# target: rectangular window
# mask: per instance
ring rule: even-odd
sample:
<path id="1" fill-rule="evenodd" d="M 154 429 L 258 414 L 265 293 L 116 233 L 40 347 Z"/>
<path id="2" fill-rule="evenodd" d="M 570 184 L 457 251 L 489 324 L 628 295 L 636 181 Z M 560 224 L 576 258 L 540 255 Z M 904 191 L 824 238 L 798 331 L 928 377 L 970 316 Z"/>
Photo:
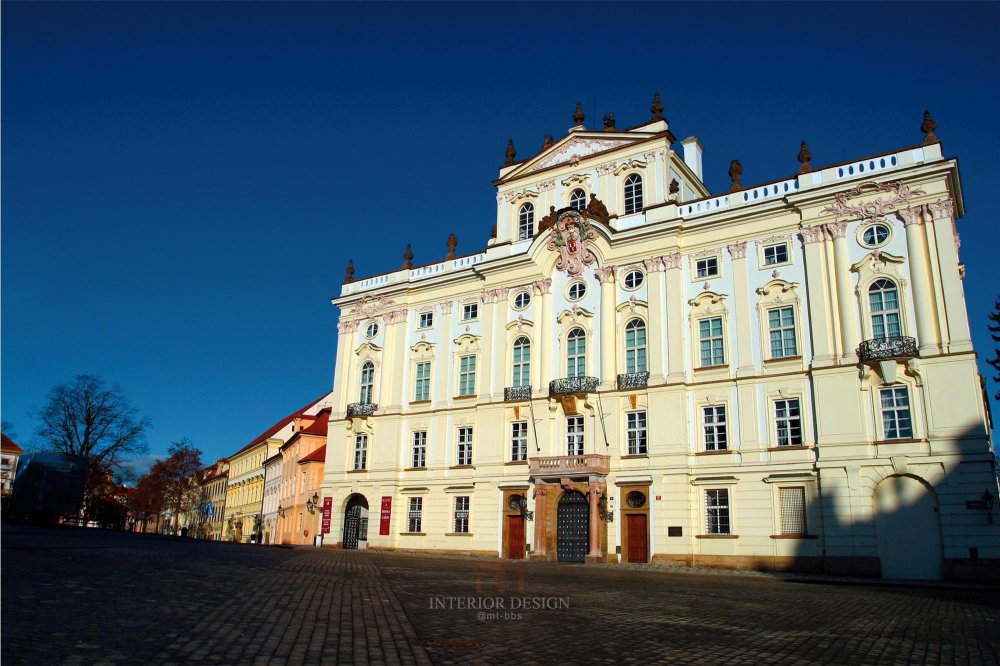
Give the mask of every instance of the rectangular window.
<path id="1" fill-rule="evenodd" d="M 433 325 L 433 312 L 420 312 L 419 315 L 418 325 L 418 329 L 422 329 L 431 328 Z"/>
<path id="2" fill-rule="evenodd" d="M 801 423 L 800 404 L 799 399 L 775 400 L 775 413 L 777 440 L 778 446 L 799 446 L 803 444 Z"/>
<path id="3" fill-rule="evenodd" d="M 729 498 L 728 489 L 710 489 L 705 491 L 706 513 L 706 535 L 727 535 L 731 533 Z"/>
<path id="4" fill-rule="evenodd" d="M 416 364 L 414 399 L 416 401 L 425 401 L 430 399 L 430 378 L 431 362 L 421 362 Z"/>
<path id="5" fill-rule="evenodd" d="M 719 275 L 719 261 L 717 257 L 709 257 L 707 258 L 696 260 L 696 274 L 698 278 L 713 277 Z"/>
<path id="6" fill-rule="evenodd" d="M 511 423 L 511 462 L 527 461 L 527 421 L 517 421 Z"/>
<path id="7" fill-rule="evenodd" d="M 469 321 L 478 319 L 478 304 L 473 303 L 463 305 L 461 321 Z"/>
<path id="8" fill-rule="evenodd" d="M 647 423 L 645 411 L 627 412 L 627 427 L 626 434 L 628 455 L 643 455 L 647 454 Z"/>
<path id="9" fill-rule="evenodd" d="M 805 507 L 805 492 L 803 487 L 790 487 L 788 488 L 779 488 L 779 495 L 781 526 L 781 534 L 789 534 L 802 535 L 807 534 Z"/>
<path id="10" fill-rule="evenodd" d="M 354 470 L 366 470 L 367 450 L 367 434 L 358 434 L 355 439 L 354 458 Z"/>
<path id="11" fill-rule="evenodd" d="M 459 370 L 459 389 L 458 396 L 464 396 L 475 395 L 476 365 L 476 356 L 465 356 L 460 357 Z"/>
<path id="12" fill-rule="evenodd" d="M 411 460 L 413 468 L 422 468 L 426 467 L 426 459 L 427 435 L 426 431 L 414 431 L 412 438 L 412 456 Z"/>
<path id="13" fill-rule="evenodd" d="M 472 465 L 472 460 L 473 432 L 473 427 L 462 427 L 458 429 L 458 465 Z"/>
<path id="14" fill-rule="evenodd" d="M 408 518 L 408 532 L 413 533 L 417 533 L 421 532 L 422 524 L 422 497 L 409 497 Z"/>
<path id="15" fill-rule="evenodd" d="M 702 367 L 721 365 L 725 364 L 723 338 L 723 321 L 721 317 L 699 320 L 700 361 Z"/>
<path id="16" fill-rule="evenodd" d="M 572 416 L 567 418 L 567 455 L 574 456 L 583 455 L 584 451 L 584 416 Z"/>
<path id="17" fill-rule="evenodd" d="M 703 426 L 705 445 L 705 451 L 723 451 L 728 449 L 727 438 L 726 413 L 726 407 L 722 405 L 703 407 Z"/>
<path id="18" fill-rule="evenodd" d="M 460 534 L 469 532 L 469 514 L 470 498 L 467 496 L 457 496 L 455 500 L 454 532 Z"/>
<path id="19" fill-rule="evenodd" d="M 883 429 L 885 439 L 908 439 L 913 437 L 913 433 L 908 393 L 908 389 L 904 387 L 889 387 L 880 390 Z"/>
<path id="20" fill-rule="evenodd" d="M 771 358 L 793 357 L 797 355 L 796 333 L 795 328 L 794 308 L 790 306 L 768 310 L 768 320 Z"/>
<path id="21" fill-rule="evenodd" d="M 779 243 L 781 244 L 770 245 L 763 248 L 764 261 L 765 265 L 774 265 L 788 263 L 788 247 L 786 243 Z"/>

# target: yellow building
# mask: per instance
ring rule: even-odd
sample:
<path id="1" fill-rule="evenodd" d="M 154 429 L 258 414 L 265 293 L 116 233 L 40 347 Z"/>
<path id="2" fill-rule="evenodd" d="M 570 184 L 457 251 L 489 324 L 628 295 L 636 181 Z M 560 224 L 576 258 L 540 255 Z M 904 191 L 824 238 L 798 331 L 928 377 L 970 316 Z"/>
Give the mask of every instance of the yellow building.
<path id="1" fill-rule="evenodd" d="M 330 409 L 324 409 L 314 416 L 302 416 L 296 420 L 295 432 L 280 448 L 281 461 L 276 532 L 278 536 L 276 543 L 285 544 L 312 544 L 318 532 L 321 506 L 319 495 L 329 422 Z"/>
<path id="2" fill-rule="evenodd" d="M 596 562 L 664 562 L 729 567 L 806 569 L 905 578 L 996 576 L 1000 547 L 994 471 L 985 409 L 965 309 L 956 221 L 965 212 L 956 160 L 945 156 L 927 115 L 923 143 L 831 166 L 812 167 L 803 143 L 798 174 L 760 185 L 742 185 L 740 163 L 732 162 L 730 191 L 712 195 L 702 183 L 702 144 L 693 136 L 677 144 L 656 97 L 650 120 L 629 129 L 588 130 L 579 107 L 567 135 L 520 162 L 511 147 L 497 180 L 496 234 L 483 251 L 373 277 L 354 281 L 351 268 L 336 304 L 341 314 L 323 495 L 334 499 L 329 542 L 356 548 L 371 511 L 379 510 L 378 525 L 366 531 L 368 547 Z"/>

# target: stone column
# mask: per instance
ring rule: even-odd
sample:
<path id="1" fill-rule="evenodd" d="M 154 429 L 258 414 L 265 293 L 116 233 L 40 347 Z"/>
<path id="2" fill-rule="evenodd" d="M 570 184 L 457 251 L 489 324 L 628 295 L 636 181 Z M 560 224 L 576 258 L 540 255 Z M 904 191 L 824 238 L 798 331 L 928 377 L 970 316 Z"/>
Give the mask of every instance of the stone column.
<path id="1" fill-rule="evenodd" d="M 505 345 L 497 332 L 496 320 L 500 318 L 498 302 L 505 302 L 509 292 L 508 288 L 497 288 L 484 291 L 481 295 L 481 299 L 483 310 L 482 324 L 483 336 L 480 346 L 481 350 L 478 361 L 477 370 L 478 375 L 476 391 L 479 396 L 489 397 L 495 393 L 494 386 L 493 366 L 495 362 L 497 353 L 503 354 Z"/>
<path id="2" fill-rule="evenodd" d="M 608 390 L 613 388 L 616 382 L 615 369 L 615 335 L 616 325 L 615 296 L 615 269 L 612 265 L 594 270 L 601 284 L 600 327 L 600 370 L 601 390 Z"/>
<path id="3" fill-rule="evenodd" d="M 601 559 L 600 540 L 600 515 L 599 504 L 602 491 L 598 486 L 592 484 L 588 493 L 589 499 L 589 549 L 588 558 Z"/>
<path id="4" fill-rule="evenodd" d="M 939 349 L 939 339 L 936 332 L 936 312 L 930 278 L 930 269 L 925 237 L 922 232 L 925 211 L 920 208 L 906 208 L 898 212 L 904 223 L 912 284 L 914 313 L 916 322 L 917 343 L 921 354 L 936 353 Z"/>
<path id="5" fill-rule="evenodd" d="M 533 292 L 541 298 L 539 313 L 538 331 L 533 348 L 538 349 L 538 362 L 532 362 L 532 375 L 533 391 L 547 394 L 547 384 L 553 378 L 552 363 L 552 352 L 553 346 L 558 347 L 553 338 L 553 328 L 551 278 L 547 278 L 533 282 Z"/>
<path id="6" fill-rule="evenodd" d="M 833 240 L 837 296 L 841 338 L 843 347 L 841 357 L 849 361 L 857 359 L 857 350 L 861 340 L 861 335 L 858 311 L 858 305 L 853 288 L 850 269 L 851 265 L 846 237 L 847 222 L 836 222 L 826 224 L 826 229 Z"/>
<path id="7" fill-rule="evenodd" d="M 662 258 L 655 257 L 643 261 L 647 275 L 648 307 L 648 324 L 647 357 L 648 369 L 650 373 L 649 384 L 662 384 L 665 379 L 665 367 L 663 355 L 663 324 L 665 309 L 664 286 L 664 266 Z"/>
<path id="8" fill-rule="evenodd" d="M 972 345 L 965 300 L 959 270 L 958 243 L 954 220 L 954 200 L 946 199 L 926 205 L 929 215 L 925 215 L 925 220 L 933 219 L 935 238 L 938 252 L 948 333 L 948 352 L 972 351 Z"/>
<path id="9" fill-rule="evenodd" d="M 360 321 L 343 321 L 338 324 L 339 337 L 335 370 L 339 374 L 335 376 L 334 387 L 335 392 L 334 401 L 334 409 L 341 414 L 346 414 L 346 405 L 351 402 L 349 390 L 351 391 L 353 366 L 352 360 L 355 337 L 360 325 Z"/>
<path id="10" fill-rule="evenodd" d="M 404 381 L 407 343 L 406 336 L 406 329 L 407 309 L 401 309 L 386 313 L 384 318 L 387 329 L 386 334 L 386 348 L 384 354 L 384 362 L 379 380 L 379 389 L 381 397 L 380 404 L 382 408 L 392 411 L 399 411 L 406 395 L 408 382 Z"/>
<path id="11" fill-rule="evenodd" d="M 435 406 L 445 406 L 455 392 L 451 392 L 450 386 L 452 375 L 452 361 L 453 357 L 452 336 L 452 310 L 455 303 L 449 299 L 438 304 L 441 315 L 441 343 L 435 351 L 436 358 L 432 372 L 432 393 Z"/>
<path id="12" fill-rule="evenodd" d="M 534 491 L 535 504 L 534 521 L 534 551 L 532 555 L 534 558 L 543 559 L 547 557 L 546 532 L 548 505 L 548 492 L 547 485 L 540 481 L 536 481 Z"/>
<path id="13" fill-rule="evenodd" d="M 747 241 L 740 241 L 727 246 L 733 260 L 734 301 L 732 306 L 735 316 L 735 321 L 738 333 L 736 346 L 737 356 L 736 362 L 737 376 L 751 376 L 755 373 L 752 357 L 752 347 L 751 343 L 753 336 L 748 333 L 752 330 L 750 317 L 749 288 L 749 280 L 746 253 Z"/>
<path id="14" fill-rule="evenodd" d="M 825 269 L 823 257 L 823 242 L 825 238 L 825 231 L 822 226 L 802 227 L 801 232 L 804 245 L 806 277 L 806 287 L 808 298 L 809 322 L 813 347 L 814 363 L 824 365 L 832 363 L 834 357 L 831 324 L 828 308 L 829 297 L 826 288 Z"/>
<path id="15" fill-rule="evenodd" d="M 682 256 L 678 251 L 661 257 L 665 270 L 664 277 L 666 285 L 665 312 L 667 316 L 667 358 L 668 372 L 667 379 L 668 383 L 679 383 L 685 380 L 683 341 L 683 333 L 685 304 L 683 283 L 683 273 L 681 269 Z"/>

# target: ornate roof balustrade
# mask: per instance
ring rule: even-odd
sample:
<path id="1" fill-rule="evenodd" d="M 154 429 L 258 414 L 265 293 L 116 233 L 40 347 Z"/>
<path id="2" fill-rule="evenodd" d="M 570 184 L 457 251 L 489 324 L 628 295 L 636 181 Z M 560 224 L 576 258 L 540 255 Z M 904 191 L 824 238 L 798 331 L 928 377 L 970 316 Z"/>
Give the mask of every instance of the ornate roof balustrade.
<path id="1" fill-rule="evenodd" d="M 515 387 L 506 387 L 504 390 L 504 402 L 515 402 L 528 401 L 531 399 L 532 391 L 532 386 L 517 386 Z"/>
<path id="2" fill-rule="evenodd" d="M 884 338 L 864 340 L 857 349 L 860 361 L 874 361 L 898 358 L 910 358 L 919 356 L 915 338 L 906 336 L 893 336 Z"/>
<path id="3" fill-rule="evenodd" d="M 617 375 L 617 390 L 640 389 L 647 388 L 650 372 L 639 372 L 637 373 L 626 373 Z"/>
<path id="4" fill-rule="evenodd" d="M 372 415 L 379 406 L 375 403 L 352 403 L 347 405 L 347 417 L 368 416 Z"/>
<path id="5" fill-rule="evenodd" d="M 582 454 L 584 455 L 543 457 L 529 458 L 531 476 L 546 476 L 550 477 L 565 476 L 572 476 L 584 474 L 607 475 L 610 469 L 610 456 L 595 454 Z"/>
<path id="6" fill-rule="evenodd" d="M 549 395 L 557 395 L 583 393 L 591 392 L 596 390 L 600 382 L 598 378 L 594 377 L 571 377 L 552 380 L 549 385 Z"/>

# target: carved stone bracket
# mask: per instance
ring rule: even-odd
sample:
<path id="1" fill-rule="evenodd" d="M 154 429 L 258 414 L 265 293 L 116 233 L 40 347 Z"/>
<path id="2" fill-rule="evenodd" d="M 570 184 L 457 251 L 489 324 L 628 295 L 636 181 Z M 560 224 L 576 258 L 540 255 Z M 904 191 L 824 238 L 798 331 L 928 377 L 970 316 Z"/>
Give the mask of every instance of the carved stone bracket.
<path id="1" fill-rule="evenodd" d="M 727 247 L 733 259 L 744 259 L 746 256 L 747 241 L 741 241 L 727 245 Z"/>
<path id="2" fill-rule="evenodd" d="M 351 321 L 343 321 L 338 324 L 338 329 L 340 334 L 348 334 L 355 333 L 358 331 L 361 321 L 359 320 L 355 320 Z"/>
<path id="3" fill-rule="evenodd" d="M 450 314 L 452 310 L 453 306 L 453 301 L 449 300 L 445 300 L 438 304 L 438 306 L 443 314 Z"/>
<path id="4" fill-rule="evenodd" d="M 951 199 L 946 199 L 927 204 L 927 208 L 933 215 L 934 219 L 953 219 L 954 211 L 954 201 Z"/>
<path id="5" fill-rule="evenodd" d="M 395 304 L 393 300 L 385 296 L 365 296 L 355 303 L 354 307 L 348 312 L 348 316 L 356 316 L 364 318 L 368 318 L 381 311 L 387 309 L 390 305 Z"/>
<path id="6" fill-rule="evenodd" d="M 535 293 L 539 295 L 547 294 L 551 292 L 551 286 L 552 282 L 551 278 L 546 278 L 532 282 L 532 286 Z"/>
<path id="7" fill-rule="evenodd" d="M 826 234 L 823 225 L 815 225 L 817 226 L 804 227 L 800 230 L 802 237 L 803 243 L 808 244 L 810 243 L 821 242 L 825 239 Z"/>
<path id="8" fill-rule="evenodd" d="M 607 267 L 594 269 L 600 283 L 614 282 L 616 270 L 614 266 L 607 266 Z"/>
<path id="9" fill-rule="evenodd" d="M 504 301 L 508 298 L 510 290 L 508 287 L 501 287 L 483 291 L 480 297 L 482 302 L 485 304 L 495 303 Z"/>
<path id="10" fill-rule="evenodd" d="M 397 310 L 388 312 L 384 315 L 387 326 L 388 325 L 393 325 L 406 322 L 408 310 L 406 309 Z"/>
<path id="11" fill-rule="evenodd" d="M 660 258 L 666 270 L 673 269 L 679 269 L 681 265 L 681 255 L 679 252 L 675 252 L 660 256 Z"/>
<path id="12" fill-rule="evenodd" d="M 647 273 L 661 272 L 664 271 L 664 263 L 662 257 L 654 257 L 643 260 L 643 264 Z"/>
<path id="13" fill-rule="evenodd" d="M 847 226 L 847 222 L 843 221 L 825 224 L 826 230 L 832 238 L 844 238 L 846 233 Z"/>

